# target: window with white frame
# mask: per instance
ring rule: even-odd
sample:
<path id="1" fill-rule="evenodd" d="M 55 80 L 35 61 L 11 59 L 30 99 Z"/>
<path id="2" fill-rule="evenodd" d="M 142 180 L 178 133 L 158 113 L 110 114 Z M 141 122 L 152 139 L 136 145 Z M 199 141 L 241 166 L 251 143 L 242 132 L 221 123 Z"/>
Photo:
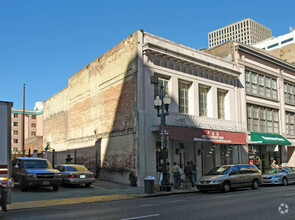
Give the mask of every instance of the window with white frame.
<path id="1" fill-rule="evenodd" d="M 249 104 L 247 104 L 247 126 L 248 130 L 253 132 L 272 133 L 279 133 L 279 123 L 278 110 L 276 109 L 268 108 L 260 106 Z"/>
<path id="2" fill-rule="evenodd" d="M 211 88 L 206 86 L 200 85 L 199 85 L 199 116 L 208 116 L 208 94 L 210 89 Z"/>
<path id="3" fill-rule="evenodd" d="M 155 75 L 158 79 L 159 84 L 155 85 L 154 86 L 154 97 L 155 99 L 158 95 L 160 98 L 160 88 L 162 84 L 164 87 L 164 96 L 168 94 L 168 88 L 169 78 L 161 75 L 162 76 L 158 75 L 155 74 Z"/>
<path id="4" fill-rule="evenodd" d="M 188 114 L 189 112 L 189 91 L 190 83 L 182 81 L 179 81 L 178 85 L 179 97 L 179 113 Z"/>
<path id="5" fill-rule="evenodd" d="M 218 118 L 221 119 L 225 119 L 225 100 L 227 93 L 228 92 L 223 90 L 219 90 L 217 91 L 218 101 L 217 99 L 218 105 Z"/>

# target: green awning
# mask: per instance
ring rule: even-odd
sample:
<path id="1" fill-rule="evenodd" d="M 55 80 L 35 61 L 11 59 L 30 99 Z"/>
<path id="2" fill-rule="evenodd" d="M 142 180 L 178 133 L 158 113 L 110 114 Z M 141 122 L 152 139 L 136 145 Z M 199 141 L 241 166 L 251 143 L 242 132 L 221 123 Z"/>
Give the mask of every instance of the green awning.
<path id="1" fill-rule="evenodd" d="M 269 145 L 292 145 L 290 141 L 287 140 L 287 139 L 280 135 L 276 134 L 271 134 L 263 133 L 251 132 L 251 144 Z"/>

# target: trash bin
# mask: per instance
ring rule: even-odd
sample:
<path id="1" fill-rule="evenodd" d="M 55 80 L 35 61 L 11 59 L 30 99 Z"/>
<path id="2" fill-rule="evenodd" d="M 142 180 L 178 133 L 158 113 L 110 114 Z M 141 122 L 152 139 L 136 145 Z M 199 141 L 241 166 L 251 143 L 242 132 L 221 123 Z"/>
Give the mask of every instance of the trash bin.
<path id="1" fill-rule="evenodd" d="M 144 179 L 144 193 L 145 193 L 149 194 L 154 193 L 154 185 L 155 177 L 149 176 L 145 178 Z"/>

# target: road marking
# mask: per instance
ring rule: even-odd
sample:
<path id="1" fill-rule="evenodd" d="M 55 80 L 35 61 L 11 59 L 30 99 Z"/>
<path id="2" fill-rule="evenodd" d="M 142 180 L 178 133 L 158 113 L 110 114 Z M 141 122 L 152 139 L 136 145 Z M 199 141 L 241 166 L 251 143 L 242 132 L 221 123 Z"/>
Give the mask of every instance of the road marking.
<path id="1" fill-rule="evenodd" d="M 291 196 L 295 195 L 295 193 L 290 193 L 292 194 L 285 194 L 285 196 Z"/>
<path id="2" fill-rule="evenodd" d="M 167 201 L 167 203 L 181 202 L 186 201 L 184 200 L 173 200 L 171 201 Z"/>
<path id="3" fill-rule="evenodd" d="M 156 204 L 144 204 L 140 206 L 146 207 L 147 205 L 147 207 L 150 206 L 154 206 Z"/>
<path id="4" fill-rule="evenodd" d="M 150 215 L 142 216 L 134 217 L 122 219 L 120 220 L 128 220 L 137 219 L 146 218 L 158 216 L 161 214 L 152 214 L 154 215 Z"/>
<path id="5" fill-rule="evenodd" d="M 91 185 L 91 189 L 92 188 L 104 189 L 106 189 L 95 185 Z"/>

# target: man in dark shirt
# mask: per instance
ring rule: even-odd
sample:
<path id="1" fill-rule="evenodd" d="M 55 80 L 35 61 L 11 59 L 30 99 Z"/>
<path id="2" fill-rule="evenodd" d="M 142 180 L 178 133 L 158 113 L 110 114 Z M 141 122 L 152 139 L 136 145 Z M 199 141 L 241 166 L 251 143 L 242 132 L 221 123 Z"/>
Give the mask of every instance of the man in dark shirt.
<path id="1" fill-rule="evenodd" d="M 192 168 L 189 161 L 188 163 L 187 161 L 187 164 L 184 169 L 185 177 L 185 186 L 187 189 L 188 185 L 188 179 L 191 183 L 193 188 L 194 186 L 194 184 L 192 178 Z"/>

